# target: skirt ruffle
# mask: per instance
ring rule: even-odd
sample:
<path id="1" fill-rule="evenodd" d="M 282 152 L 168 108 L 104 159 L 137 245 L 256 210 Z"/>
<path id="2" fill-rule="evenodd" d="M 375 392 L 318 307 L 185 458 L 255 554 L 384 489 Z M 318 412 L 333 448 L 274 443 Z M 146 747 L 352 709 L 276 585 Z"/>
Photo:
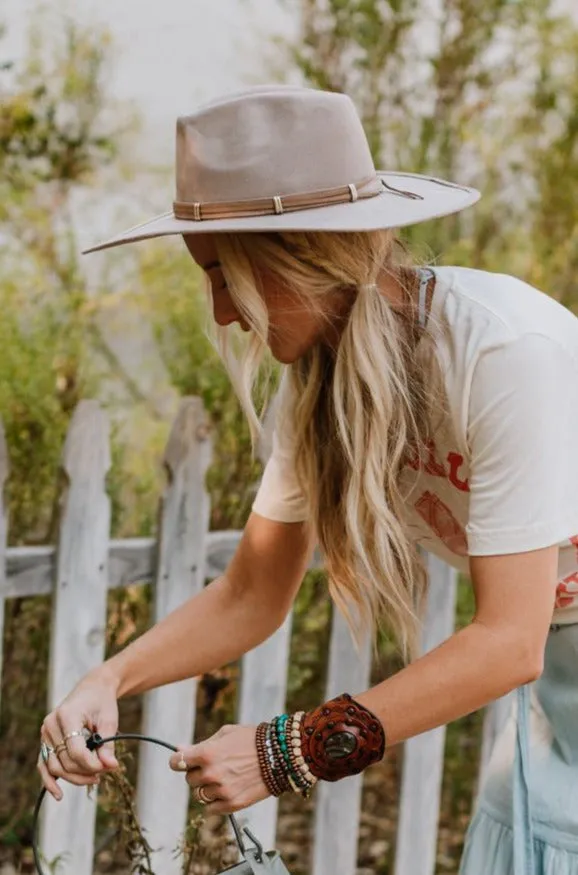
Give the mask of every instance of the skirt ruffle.
<path id="1" fill-rule="evenodd" d="M 513 837 L 512 828 L 496 819 L 486 810 L 479 808 L 476 813 L 469 828 L 459 871 L 460 875 L 513 875 Z M 534 855 L 535 875 L 578 875 L 578 850 L 571 850 L 551 843 L 543 838 L 534 836 Z"/>

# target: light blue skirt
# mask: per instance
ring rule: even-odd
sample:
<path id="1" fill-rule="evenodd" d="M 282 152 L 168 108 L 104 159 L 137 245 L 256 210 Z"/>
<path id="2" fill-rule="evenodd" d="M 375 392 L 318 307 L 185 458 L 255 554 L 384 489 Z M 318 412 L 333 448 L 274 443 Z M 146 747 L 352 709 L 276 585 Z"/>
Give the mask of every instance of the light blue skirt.
<path id="1" fill-rule="evenodd" d="M 513 711 L 495 746 L 473 818 L 469 826 L 459 875 L 578 875 L 578 624 L 551 628 L 546 647 L 544 671 L 539 680 L 518 690 Z"/>

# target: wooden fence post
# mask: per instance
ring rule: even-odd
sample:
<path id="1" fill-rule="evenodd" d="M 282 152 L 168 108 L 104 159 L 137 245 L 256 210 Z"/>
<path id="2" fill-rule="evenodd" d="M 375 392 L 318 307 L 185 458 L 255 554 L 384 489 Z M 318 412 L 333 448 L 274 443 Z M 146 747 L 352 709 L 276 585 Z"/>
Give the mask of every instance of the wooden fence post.
<path id="1" fill-rule="evenodd" d="M 314 791 L 316 798 L 313 857 L 312 875 L 354 875 L 357 870 L 357 855 L 362 783 L 362 775 L 356 775 L 334 783 L 320 782 Z M 330 699 L 346 691 L 355 695 L 367 689 L 370 677 L 371 655 L 371 644 L 368 639 L 357 653 L 348 625 L 340 612 L 334 607 L 333 614 L 326 698 Z"/>
<path id="2" fill-rule="evenodd" d="M 211 459 L 211 444 L 206 416 L 201 399 L 191 397 L 183 399 L 169 438 L 164 459 L 168 474 L 168 484 L 162 500 L 159 540 L 159 552 L 154 597 L 154 621 L 159 621 L 203 588 L 205 577 L 205 559 L 210 506 L 205 486 L 205 475 Z M 139 753 L 139 768 L 137 798 L 139 818 L 148 840 L 154 850 L 152 857 L 153 869 L 163 875 L 179 875 L 183 861 L 173 854 L 185 830 L 190 790 L 183 776 L 168 768 L 169 752 L 148 744 L 142 744 Z M 192 743 L 194 735 L 196 682 L 193 678 L 151 690 L 145 695 L 142 733 L 174 743 Z"/>
<path id="3" fill-rule="evenodd" d="M 6 587 L 6 552 L 8 519 L 4 499 L 4 490 L 9 468 L 7 447 L 2 423 L 0 420 L 0 697 L 2 685 L 3 651 L 4 629 L 4 621 L 5 599 L 4 594 Z"/>
<path id="4" fill-rule="evenodd" d="M 240 724 L 256 725 L 263 720 L 268 720 L 277 715 L 284 712 L 286 699 L 287 678 L 292 620 L 292 614 L 289 614 L 282 626 L 268 639 L 243 657 L 240 685 L 237 718 Z M 278 799 L 270 797 L 240 813 L 239 819 L 254 832 L 268 850 L 275 845 L 277 821 Z"/>
<path id="5" fill-rule="evenodd" d="M 103 662 L 106 626 L 107 569 L 110 519 L 110 503 L 105 491 L 105 477 L 110 465 L 109 430 L 107 418 L 96 401 L 82 401 L 75 411 L 66 440 L 62 464 L 69 481 L 62 497 L 62 510 L 53 598 L 48 691 L 48 706 L 50 711 L 61 702 L 85 673 Z M 58 875 L 92 875 L 96 798 L 89 798 L 86 789 L 65 784 L 63 801 L 57 803 L 48 795 L 43 807 L 40 840 L 42 852 L 48 862 L 59 859 Z"/>
<path id="6" fill-rule="evenodd" d="M 395 861 L 395 875 L 433 875 L 435 868 L 441 788 L 443 775 L 445 726 L 407 740 L 404 746 L 403 770 Z M 431 553 L 428 558 L 430 582 L 422 648 L 424 653 L 432 649 L 450 636 L 454 632 L 457 583 L 457 572 Z"/>

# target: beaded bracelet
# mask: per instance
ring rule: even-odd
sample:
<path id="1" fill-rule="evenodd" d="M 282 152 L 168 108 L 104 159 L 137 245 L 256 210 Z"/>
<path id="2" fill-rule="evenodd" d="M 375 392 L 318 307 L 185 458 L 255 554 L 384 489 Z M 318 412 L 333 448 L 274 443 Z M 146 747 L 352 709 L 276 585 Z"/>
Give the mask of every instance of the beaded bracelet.
<path id="1" fill-rule="evenodd" d="M 266 741 L 269 724 L 265 722 L 261 722 L 257 728 L 256 733 L 256 743 L 259 765 L 263 780 L 270 794 L 276 797 L 280 796 L 283 791 L 282 787 L 278 781 L 274 772 L 275 762 L 272 752 L 270 753 L 267 747 Z"/>
<path id="2" fill-rule="evenodd" d="M 305 761 L 301 744 L 301 726 L 306 711 L 298 711 L 293 717 L 291 728 L 291 745 L 293 749 L 297 766 L 307 784 L 312 787 L 317 783 L 317 779 Z"/>
<path id="3" fill-rule="evenodd" d="M 303 795 L 308 798 L 311 792 L 312 787 L 316 782 L 316 778 L 311 774 L 308 778 L 303 767 L 305 764 L 301 752 L 300 731 L 299 727 L 300 723 L 300 715 L 294 714 L 290 719 L 288 724 L 289 728 L 289 734 L 288 739 L 290 760 L 297 779 L 297 783 Z M 304 712 L 298 712 L 302 716 Z"/>
<path id="4" fill-rule="evenodd" d="M 273 721 L 267 725 L 267 745 L 271 755 L 272 763 L 272 771 L 283 792 L 291 789 L 288 780 L 286 769 L 284 769 L 282 752 L 276 735 Z"/>
<path id="5" fill-rule="evenodd" d="M 336 781 L 343 777 L 356 774 L 383 757 L 386 741 L 383 726 L 375 715 L 348 694 L 344 694 L 333 699 L 311 712 L 279 715 L 268 723 L 261 723 L 257 729 L 256 738 L 259 764 L 265 785 L 271 794 L 277 796 L 284 792 L 292 791 L 308 798 L 318 780 Z"/>
<path id="6" fill-rule="evenodd" d="M 289 715 L 284 714 L 277 717 L 274 722 L 276 735 L 285 769 L 288 778 L 299 787 L 299 779 L 297 774 L 292 765 L 290 754 L 290 745 L 287 740 L 286 731 L 286 725 L 289 719 Z"/>

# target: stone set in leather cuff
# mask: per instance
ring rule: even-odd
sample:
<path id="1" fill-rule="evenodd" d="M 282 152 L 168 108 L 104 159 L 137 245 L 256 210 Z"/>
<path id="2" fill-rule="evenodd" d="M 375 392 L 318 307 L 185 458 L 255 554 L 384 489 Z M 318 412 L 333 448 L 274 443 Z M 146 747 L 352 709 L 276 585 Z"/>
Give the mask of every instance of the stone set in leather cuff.
<path id="1" fill-rule="evenodd" d="M 280 715 L 269 723 L 261 723 L 257 729 L 256 740 L 259 762 L 263 779 L 271 795 L 278 796 L 283 792 L 292 791 L 308 798 L 317 780 L 335 781 L 362 771 L 368 766 L 382 759 L 385 751 L 386 739 L 382 724 L 373 713 L 346 693 L 325 703 L 311 712 L 298 712 L 292 715 Z"/>

